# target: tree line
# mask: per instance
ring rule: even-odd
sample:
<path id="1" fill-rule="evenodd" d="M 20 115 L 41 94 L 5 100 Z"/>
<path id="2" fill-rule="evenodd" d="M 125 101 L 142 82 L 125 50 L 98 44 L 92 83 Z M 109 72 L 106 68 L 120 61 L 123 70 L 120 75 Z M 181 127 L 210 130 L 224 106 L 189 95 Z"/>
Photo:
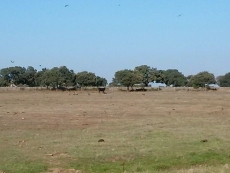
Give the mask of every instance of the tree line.
<path id="1" fill-rule="evenodd" d="M 106 86 L 107 82 L 105 78 L 98 76 L 95 75 L 95 73 L 84 71 L 77 73 L 76 73 L 72 70 L 68 69 L 66 66 L 56 67 L 49 69 L 44 68 L 40 71 L 37 71 L 34 67 L 30 66 L 27 68 L 17 66 L 13 67 L 10 67 L 1 69 L 0 72 L 0 86 L 2 87 L 9 86 L 13 84 L 17 86 L 24 85 L 24 86 L 33 87 L 43 86 L 56 88 L 60 86 L 70 87 L 71 86 L 78 86 L 82 87 L 93 86 Z"/>
<path id="2" fill-rule="evenodd" d="M 180 87 L 183 86 L 195 87 L 196 88 L 205 86 L 205 84 L 208 84 L 217 83 L 213 74 L 206 71 L 202 72 L 199 73 L 195 75 L 191 75 L 187 76 L 187 77 L 176 69 L 160 70 L 156 68 L 151 67 L 147 65 L 136 66 L 133 70 L 126 70 L 128 69 L 118 71 L 116 72 L 111 84 L 111 85 L 117 85 L 122 84 L 123 86 L 127 86 L 128 89 L 138 83 L 142 83 L 144 86 L 148 86 L 149 83 L 154 81 L 158 83 L 165 83 L 167 87 L 168 86 Z"/>
<path id="3" fill-rule="evenodd" d="M 50 69 L 44 68 L 38 72 L 34 67 L 30 66 L 26 68 L 24 67 L 16 66 L 12 67 L 4 68 L 0 70 L 0 87 L 9 86 L 13 84 L 18 86 L 22 85 L 32 87 L 44 86 L 48 87 L 69 86 L 78 86 L 82 87 L 93 86 L 106 86 L 108 81 L 104 78 L 99 76 L 92 72 L 84 71 L 76 73 L 65 66 L 57 67 Z M 128 90 L 137 84 L 142 84 L 144 88 L 149 85 L 149 83 L 154 81 L 160 83 L 164 83 L 168 86 L 172 86 L 177 87 L 185 86 L 197 88 L 200 87 L 205 87 L 206 84 L 217 84 L 222 87 L 230 87 L 230 72 L 224 75 L 216 77 L 211 73 L 207 71 L 199 72 L 198 74 L 186 76 L 182 73 L 177 70 L 178 69 L 159 70 L 156 68 L 151 67 L 147 65 L 136 66 L 133 70 L 128 69 L 120 70 L 115 73 L 111 83 L 109 83 L 109 86 L 125 86 Z"/>

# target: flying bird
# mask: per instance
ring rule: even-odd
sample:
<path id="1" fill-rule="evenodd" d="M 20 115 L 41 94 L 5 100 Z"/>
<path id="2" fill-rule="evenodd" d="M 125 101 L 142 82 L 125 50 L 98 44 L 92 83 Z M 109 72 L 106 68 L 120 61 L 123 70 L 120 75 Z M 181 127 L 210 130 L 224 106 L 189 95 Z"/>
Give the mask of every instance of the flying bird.
<path id="1" fill-rule="evenodd" d="M 181 14 L 176 17 L 181 17 L 183 15 Z"/>
<path id="2" fill-rule="evenodd" d="M 13 63 L 15 62 L 11 60 L 11 63 Z"/>
<path id="3" fill-rule="evenodd" d="M 39 66 L 41 66 L 40 64 Z"/>
<path id="4" fill-rule="evenodd" d="M 65 7 L 68 7 L 70 5 L 65 5 Z"/>

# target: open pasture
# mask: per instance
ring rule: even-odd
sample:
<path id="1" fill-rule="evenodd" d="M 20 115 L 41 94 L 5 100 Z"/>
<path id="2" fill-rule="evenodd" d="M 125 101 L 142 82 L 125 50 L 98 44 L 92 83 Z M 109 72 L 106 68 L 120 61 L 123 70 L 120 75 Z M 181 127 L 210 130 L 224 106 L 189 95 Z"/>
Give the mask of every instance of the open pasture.
<path id="1" fill-rule="evenodd" d="M 137 173 L 165 172 L 170 173 L 199 173 L 218 172 L 226 173 L 230 171 L 230 108 L 229 104 L 230 98 L 230 92 L 226 91 L 161 91 L 149 92 L 126 92 L 110 91 L 106 94 L 100 94 L 96 91 L 88 93 L 84 92 L 74 95 L 67 92 L 45 91 L 0 91 L 0 172 L 13 173 L 67 172 L 90 173 Z M 102 138 L 105 142 L 97 142 Z"/>

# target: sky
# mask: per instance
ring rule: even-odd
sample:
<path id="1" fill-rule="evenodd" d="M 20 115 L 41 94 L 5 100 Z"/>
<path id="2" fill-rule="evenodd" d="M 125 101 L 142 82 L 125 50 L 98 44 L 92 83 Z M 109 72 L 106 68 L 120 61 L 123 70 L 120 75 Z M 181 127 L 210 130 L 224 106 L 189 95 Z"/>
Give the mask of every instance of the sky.
<path id="1" fill-rule="evenodd" d="M 185 75 L 197 74 L 202 71 L 209 71 L 216 76 L 230 72 L 230 0 L 112 0 L 0 0 L 0 69 L 13 66 L 20 66 L 25 67 L 32 66 L 38 70 L 55 67 L 66 66 L 76 72 L 87 71 L 92 72 L 99 76 L 104 77 L 110 82 L 117 70 L 133 69 L 137 66 L 146 65 L 162 70 L 173 69 L 177 69 Z M 10 63 L 12 59 L 15 63 Z"/>

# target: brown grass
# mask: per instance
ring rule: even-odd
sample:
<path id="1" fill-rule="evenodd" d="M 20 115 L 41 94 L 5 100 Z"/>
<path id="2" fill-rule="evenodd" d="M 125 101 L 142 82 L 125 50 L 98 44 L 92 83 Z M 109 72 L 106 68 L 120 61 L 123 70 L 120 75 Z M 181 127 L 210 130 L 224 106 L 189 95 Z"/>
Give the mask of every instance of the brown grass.
<path id="1" fill-rule="evenodd" d="M 107 163 L 120 165 L 125 161 L 125 167 L 127 172 L 155 172 L 150 168 L 146 168 L 140 160 L 146 158 L 148 160 L 153 157 L 153 161 L 158 163 L 158 161 L 167 156 L 167 159 L 173 157 L 185 157 L 194 152 L 212 151 L 223 152 L 229 151 L 230 132 L 230 109 L 229 104 L 230 96 L 230 92 L 226 91 L 169 91 L 163 91 L 143 92 L 108 92 L 108 94 L 100 94 L 95 91 L 91 91 L 89 96 L 87 92 L 82 91 L 77 95 L 69 94 L 68 92 L 44 91 L 16 91 L 0 92 L 0 150 L 4 159 L 0 159 L 0 170 L 12 172 L 20 172 L 19 168 L 11 168 L 11 164 L 25 160 L 31 163 L 41 163 L 45 165 L 45 170 L 56 168 L 61 168 L 65 169 L 74 168 L 78 170 L 78 167 L 88 172 L 101 172 L 93 167 L 94 162 L 99 167 L 103 168 L 103 163 Z M 209 167 L 220 172 L 225 164 L 226 159 L 222 162 L 215 161 L 215 157 L 212 162 L 208 162 L 208 166 L 197 167 L 193 168 L 194 164 L 187 161 L 178 165 L 173 166 L 176 162 L 168 166 L 166 172 L 204 172 L 209 172 Z M 104 139 L 106 142 L 98 143 L 98 139 Z M 92 160 L 92 168 L 88 169 L 90 160 Z M 158 172 L 165 170 L 163 168 L 155 171 Z M 205 139 L 209 142 L 199 142 Z M 115 168 L 122 170 L 122 166 Z"/>

